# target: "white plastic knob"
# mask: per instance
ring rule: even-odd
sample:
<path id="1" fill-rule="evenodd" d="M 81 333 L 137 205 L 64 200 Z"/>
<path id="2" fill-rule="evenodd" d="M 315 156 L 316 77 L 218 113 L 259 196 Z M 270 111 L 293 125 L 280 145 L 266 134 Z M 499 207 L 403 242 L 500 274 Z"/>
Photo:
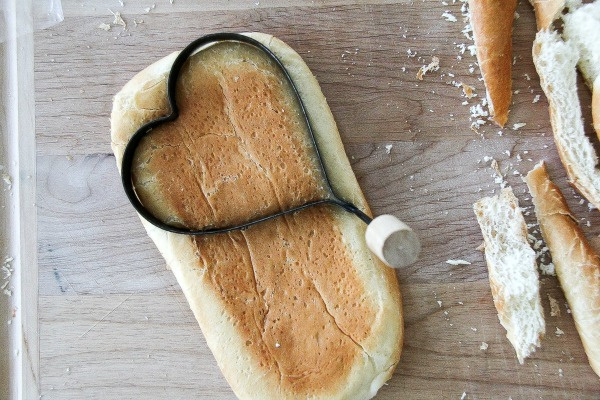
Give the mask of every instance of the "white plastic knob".
<path id="1" fill-rule="evenodd" d="M 387 265 L 391 267 L 398 268 L 410 265 L 417 260 L 421 247 L 416 233 L 407 225 L 392 215 L 380 215 L 374 219 L 367 227 L 365 235 L 367 245 L 371 251 Z"/>

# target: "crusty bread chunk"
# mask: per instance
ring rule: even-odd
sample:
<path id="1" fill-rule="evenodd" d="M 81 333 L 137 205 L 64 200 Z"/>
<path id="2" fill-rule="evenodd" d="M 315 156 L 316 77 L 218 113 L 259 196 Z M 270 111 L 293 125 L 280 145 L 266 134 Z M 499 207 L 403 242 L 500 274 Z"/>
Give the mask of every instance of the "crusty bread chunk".
<path id="1" fill-rule="evenodd" d="M 469 0 L 469 10 L 471 23 L 473 30 L 473 36 L 476 47 L 477 57 L 484 81 L 489 110 L 493 120 L 502 127 L 506 124 L 512 97 L 512 30 L 517 0 Z"/>
<path id="2" fill-rule="evenodd" d="M 533 47 L 533 58 L 536 69 L 540 77 L 540 83 L 549 103 L 551 122 L 555 141 L 562 162 L 566 169 L 570 181 L 596 208 L 600 208 L 600 172 L 596 167 L 598 163 L 598 158 L 590 140 L 585 134 L 580 103 L 577 92 L 577 77 L 576 66 L 579 59 L 579 52 L 576 46 L 570 41 L 563 41 L 555 31 L 539 31 L 536 36 Z"/>
<path id="3" fill-rule="evenodd" d="M 572 215 L 564 197 L 557 186 L 550 179 L 544 164 L 540 163 L 526 176 L 526 181 L 533 199 L 536 215 L 539 222 L 542 235 L 551 253 L 557 276 L 570 307 L 579 334 L 591 366 L 600 377 L 600 259 L 587 241 L 576 220 Z"/>
<path id="4" fill-rule="evenodd" d="M 535 253 L 528 243 L 526 224 L 519 208 L 517 199 L 510 188 L 504 188 L 498 196 L 483 198 L 474 204 L 474 210 L 484 238 L 485 248 L 485 255 L 489 273 L 490 286 L 500 322 L 507 332 L 507 337 L 515 349 L 520 364 L 540 346 L 540 342 L 545 333 L 545 324 L 539 291 L 539 281 Z"/>

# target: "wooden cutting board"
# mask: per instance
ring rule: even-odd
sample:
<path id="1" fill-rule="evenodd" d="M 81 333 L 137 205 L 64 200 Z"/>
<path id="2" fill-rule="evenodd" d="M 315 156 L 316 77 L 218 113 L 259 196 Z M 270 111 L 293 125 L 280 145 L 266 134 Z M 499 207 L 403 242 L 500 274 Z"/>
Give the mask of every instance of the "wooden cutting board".
<path id="1" fill-rule="evenodd" d="M 493 304 L 483 255 L 476 249 L 483 240 L 471 208 L 474 201 L 499 190 L 486 156 L 496 159 L 526 210 L 528 222 L 535 222 L 530 200 L 520 176 L 541 159 L 547 160 L 551 174 L 562 189 L 589 239 L 596 240 L 600 229 L 600 215 L 569 188 L 552 139 L 547 107 L 530 54 L 536 24 L 528 2 L 521 2 L 515 23 L 513 84 L 515 92 L 508 128 L 501 130 L 489 123 L 478 134 L 470 129 L 469 108 L 485 96 L 475 58 L 459 46 L 473 44 L 464 36 L 460 2 L 361 0 L 349 1 L 263 0 L 257 1 L 163 0 L 118 2 L 64 0 L 65 22 L 35 35 L 35 55 L 39 288 L 40 380 L 42 399 L 231 399 L 235 397 L 220 373 L 176 281 L 146 234 L 122 190 L 110 147 L 109 124 L 112 97 L 137 71 L 204 34 L 221 31 L 260 31 L 276 35 L 297 50 L 315 73 L 330 104 L 353 167 L 375 214 L 394 213 L 416 229 L 424 245 L 420 262 L 398 271 L 404 302 L 406 334 L 401 361 L 395 375 L 379 393 L 380 399 L 600 399 L 600 381 L 590 368 L 555 277 L 541 276 L 542 298 L 548 325 L 542 348 L 520 366 L 497 318 Z M 418 68 L 432 61 L 432 55 L 440 58 L 440 70 L 416 79 Z M 477 97 L 468 100 L 452 82 L 463 82 L 476 88 Z M 583 108 L 589 127 L 590 91 L 580 83 Z M 560 315 L 550 316 L 549 297 L 558 300 Z M 120 13 L 127 26 L 114 25 L 110 9 Z M 448 259 L 465 259 L 471 265 L 449 265 Z M 441 15 L 447 10 L 458 20 L 452 23 Z M 518 123 L 527 123 L 517 131 L 509 128 Z M 107 31 L 98 27 L 103 23 L 113 26 Z"/>

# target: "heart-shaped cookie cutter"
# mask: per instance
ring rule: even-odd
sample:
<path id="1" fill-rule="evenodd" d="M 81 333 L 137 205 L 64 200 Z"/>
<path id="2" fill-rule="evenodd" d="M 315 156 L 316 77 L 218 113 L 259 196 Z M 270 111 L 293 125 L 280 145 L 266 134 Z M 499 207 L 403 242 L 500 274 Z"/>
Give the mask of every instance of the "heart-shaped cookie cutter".
<path id="1" fill-rule="evenodd" d="M 309 207 L 321 204 L 330 204 L 338 206 L 355 215 L 367 224 L 366 241 L 370 249 L 389 266 L 397 267 L 411 264 L 416 260 L 421 247 L 414 231 L 395 217 L 390 215 L 383 215 L 373 219 L 353 204 L 342 199 L 335 191 L 327 174 L 313 131 L 312 125 L 301 97 L 294 82 L 278 57 L 265 45 L 251 37 L 236 33 L 216 33 L 204 36 L 194 41 L 182 50 L 175 60 L 170 70 L 167 83 L 167 98 L 171 110 L 170 114 L 155 119 L 141 126 L 133 135 L 127 144 L 123 155 L 121 173 L 122 183 L 127 197 L 138 213 L 150 223 L 163 230 L 179 234 L 194 235 L 216 234 L 247 228 L 253 225 L 288 214 L 294 213 Z M 143 138 L 159 125 L 176 120 L 180 116 L 176 98 L 178 77 L 185 63 L 198 49 L 213 43 L 222 41 L 232 41 L 246 43 L 259 49 L 275 63 L 289 84 L 298 102 L 302 116 L 306 124 L 310 141 L 315 151 L 318 166 L 324 178 L 327 197 L 274 213 L 270 215 L 250 220 L 239 225 L 204 229 L 191 229 L 169 224 L 158 218 L 144 206 L 136 192 L 132 176 L 132 170 L 135 152 Z"/>

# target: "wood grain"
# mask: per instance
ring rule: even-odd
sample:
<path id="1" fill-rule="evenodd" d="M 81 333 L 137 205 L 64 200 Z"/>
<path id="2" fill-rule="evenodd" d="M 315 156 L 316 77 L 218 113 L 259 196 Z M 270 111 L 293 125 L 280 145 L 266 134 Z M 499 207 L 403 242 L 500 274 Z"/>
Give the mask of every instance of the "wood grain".
<path id="1" fill-rule="evenodd" d="M 394 4 L 355 4 L 331 6 L 257 8 L 251 10 L 201 11 L 201 6 L 184 14 L 158 8 L 150 14 L 123 14 L 129 21 L 128 29 L 121 34 L 121 27 L 114 27 L 109 33 L 97 28 L 99 23 L 111 21 L 112 17 L 107 10 L 104 18 L 84 16 L 66 19 L 62 25 L 37 35 L 36 81 L 39 152 L 43 154 L 110 153 L 106 136 L 109 132 L 110 98 L 139 70 L 159 58 L 181 48 L 200 35 L 217 31 L 264 31 L 278 36 L 298 51 L 318 78 L 337 120 L 343 140 L 347 143 L 381 140 L 437 140 L 450 137 L 473 138 L 474 134 L 469 128 L 469 106 L 463 106 L 462 90 L 448 83 L 453 81 L 464 82 L 475 87 L 479 96 L 468 103 L 476 104 L 485 93 L 477 69 L 471 74 L 468 70 L 477 60 L 466 52 L 459 61 L 456 44 L 470 43 L 462 34 L 463 22 L 446 22 L 440 15 L 448 8 L 460 19 L 460 5 L 444 6 L 435 0 L 411 5 L 405 2 Z M 550 132 L 543 95 L 540 103 L 530 104 L 541 91 L 531 59 L 531 45 L 535 32 L 534 18 L 526 3 L 518 9 L 522 16 L 516 21 L 514 47 L 517 60 L 513 73 L 515 94 L 509 125 L 527 120 L 527 125 L 516 134 L 507 129 L 507 135 L 534 136 Z M 433 55 L 440 58 L 441 70 L 419 81 L 416 77 L 419 67 L 430 62 Z M 194 27 L 177 34 L 164 34 L 165 27 L 182 25 L 182 19 Z M 494 136 L 498 130 L 490 124 L 483 132 Z M 144 23 L 134 27 L 132 19 L 143 19 Z M 418 54 L 409 58 L 408 49 Z"/>
<path id="2" fill-rule="evenodd" d="M 499 191 L 488 157 L 494 157 L 520 200 L 530 224 L 536 221 L 521 176 L 543 158 L 589 238 L 596 240 L 600 231 L 600 212 L 590 209 L 568 185 L 552 139 L 546 104 L 531 59 L 531 45 L 535 32 L 535 20 L 527 2 L 520 4 L 515 26 L 513 86 L 516 91 L 509 124 L 528 123 L 517 131 L 486 125 L 480 136 L 469 129 L 469 109 L 460 89 L 448 83 L 453 80 L 474 85 L 479 96 L 469 101 L 472 106 L 485 94 L 474 59 L 466 53 L 460 61 L 456 44 L 471 44 L 463 37 L 459 2 L 445 6 L 439 1 L 300 1 L 220 2 L 183 0 L 157 1 L 155 10 L 144 12 L 154 2 L 125 2 L 125 7 L 94 1 L 63 1 L 65 23 L 36 35 L 36 74 L 38 249 L 40 308 L 41 380 L 43 399 L 184 399 L 191 398 L 230 399 L 234 397 L 218 369 L 173 276 L 147 236 L 123 193 L 109 144 L 110 99 L 131 76 L 156 59 L 186 45 L 193 38 L 212 31 L 263 31 L 277 35 L 299 51 L 317 76 L 338 123 L 352 166 L 375 214 L 393 213 L 414 227 L 423 242 L 422 258 L 414 265 L 398 271 L 405 303 L 406 337 L 401 364 L 378 399 L 460 399 L 464 391 L 467 399 L 598 399 L 600 382 L 590 369 L 555 277 L 541 277 L 548 332 L 540 350 L 520 366 L 494 311 L 483 254 L 476 250 L 482 239 L 472 211 L 473 201 Z M 114 27 L 107 33 L 97 26 L 113 20 L 106 7 L 121 12 L 129 28 Z M 435 55 L 440 58 L 441 69 L 418 81 L 415 73 Z M 550 317 L 548 294 L 559 301 L 561 316 Z M 581 87 L 581 97 L 588 120 L 589 91 Z M 447 9 L 459 19 L 455 24 L 440 16 Z M 465 259 L 472 265 L 450 266 L 448 259 Z M 481 342 L 489 343 L 486 351 L 480 350 Z M 556 337 L 557 326 L 566 333 Z M 531 102 L 540 93 L 540 102 Z"/>

